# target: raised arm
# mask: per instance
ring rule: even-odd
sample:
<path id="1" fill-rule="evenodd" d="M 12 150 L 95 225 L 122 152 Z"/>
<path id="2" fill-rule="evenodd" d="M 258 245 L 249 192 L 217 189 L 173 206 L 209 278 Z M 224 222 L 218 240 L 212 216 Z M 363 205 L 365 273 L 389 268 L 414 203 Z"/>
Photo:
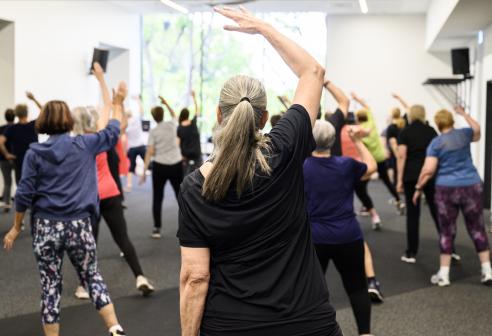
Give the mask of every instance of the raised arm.
<path id="1" fill-rule="evenodd" d="M 99 83 L 103 100 L 103 106 L 99 113 L 99 118 L 97 122 L 97 130 L 101 130 L 105 128 L 109 121 L 111 108 L 112 108 L 112 102 L 109 90 L 106 83 L 103 70 L 101 66 L 96 62 L 93 67 L 93 71 L 92 72 Z"/>
<path id="2" fill-rule="evenodd" d="M 313 126 L 319 110 L 325 70 L 312 56 L 294 42 L 279 32 L 270 25 L 263 21 L 258 19 L 242 6 L 239 11 L 226 7 L 224 8 L 214 8 L 217 12 L 234 21 L 238 25 L 228 25 L 223 28 L 227 30 L 251 34 L 261 34 L 274 48 L 299 79 L 293 101 L 294 104 L 299 104 L 305 107 L 309 114 Z"/>
<path id="3" fill-rule="evenodd" d="M 29 100 L 33 101 L 40 110 L 42 110 L 43 106 L 42 105 L 35 97 L 32 93 L 33 92 L 27 91 L 26 90 L 26 95 Z"/>
<path id="4" fill-rule="evenodd" d="M 361 128 L 356 126 L 350 127 L 348 133 L 351 139 L 355 145 L 357 149 L 358 153 L 361 158 L 361 161 L 367 165 L 367 170 L 365 175 L 360 180 L 365 180 L 369 178 L 377 169 L 377 164 L 374 158 L 362 141 L 363 134 L 361 132 Z"/>
<path id="5" fill-rule="evenodd" d="M 410 105 L 397 94 L 396 93 L 392 93 L 392 97 L 398 101 L 407 113 L 408 113 L 409 109 L 410 109 Z"/>
<path id="6" fill-rule="evenodd" d="M 472 128 L 473 132 L 473 136 L 472 141 L 475 142 L 480 140 L 481 138 L 481 127 L 479 123 L 465 111 L 463 107 L 459 106 L 455 106 L 455 112 L 459 115 L 463 117 L 470 127 Z"/>
<path id="7" fill-rule="evenodd" d="M 351 95 L 352 99 L 353 99 L 358 103 L 364 108 L 368 110 L 370 109 L 369 105 L 367 104 L 365 100 L 360 97 L 354 92 L 352 92 Z"/>
<path id="8" fill-rule="evenodd" d="M 193 100 L 195 112 L 195 117 L 198 119 L 200 116 L 201 111 L 198 105 L 197 99 L 196 98 L 196 94 L 194 90 L 193 91 L 192 89 L 191 94 Z"/>
<path id="9" fill-rule="evenodd" d="M 158 97 L 162 105 L 164 105 L 169 111 L 173 119 L 176 119 L 176 114 L 174 110 L 162 96 L 160 96 Z"/>
<path id="10" fill-rule="evenodd" d="M 347 116 L 350 104 L 350 100 L 349 99 L 343 92 L 340 88 L 333 84 L 333 82 L 326 80 L 324 83 L 324 87 L 328 90 L 335 100 L 337 101 L 338 107 L 342 112 L 346 120 Z"/>
<path id="11" fill-rule="evenodd" d="M 210 250 L 207 248 L 193 248 L 181 247 L 181 260 L 180 283 L 180 311 L 182 336 L 197 336 L 199 332 L 209 285 L 210 273 Z"/>

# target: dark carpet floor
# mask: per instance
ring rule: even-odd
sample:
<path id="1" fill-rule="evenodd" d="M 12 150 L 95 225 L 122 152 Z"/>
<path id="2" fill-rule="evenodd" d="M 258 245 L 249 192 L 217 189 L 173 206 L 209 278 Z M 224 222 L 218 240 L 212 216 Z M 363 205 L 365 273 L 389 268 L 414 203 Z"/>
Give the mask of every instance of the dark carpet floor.
<path id="1" fill-rule="evenodd" d="M 373 308 L 373 332 L 377 335 L 470 335 L 479 336 L 492 335 L 492 289 L 479 285 L 479 264 L 464 226 L 460 225 L 456 248 L 462 257 L 462 262 L 453 265 L 451 273 L 452 286 L 444 289 L 430 286 L 429 279 L 438 266 L 438 250 L 435 229 L 425 208 L 422 217 L 421 247 L 417 265 L 404 264 L 399 259 L 405 248 L 404 217 L 399 216 L 387 202 L 389 196 L 379 183 L 372 183 L 370 188 L 383 220 L 383 231 L 373 232 L 370 227 L 368 218 L 360 218 L 366 238 L 372 249 L 377 275 L 382 284 L 386 302 Z M 127 216 L 131 236 L 140 257 L 144 271 L 154 282 L 158 291 L 150 298 L 143 298 L 137 295 L 131 274 L 124 260 L 120 258 L 106 228 L 102 231 L 98 247 L 100 267 L 113 297 L 119 318 L 129 335 L 179 335 L 179 299 L 178 294 L 179 248 L 175 237 L 177 214 L 177 208 L 174 196 L 166 198 L 164 206 L 164 237 L 160 241 L 148 238 L 152 227 L 150 211 L 150 195 L 148 186 L 136 189 L 127 196 Z M 39 311 L 39 282 L 30 246 L 30 237 L 25 232 L 12 253 L 0 252 L 0 335 L 19 336 L 41 335 Z M 77 282 L 71 267 L 67 261 L 64 266 L 64 287 L 62 321 L 62 335 L 79 336 L 105 335 L 105 329 L 92 305 L 73 299 L 73 291 Z M 356 335 L 355 325 L 348 301 L 336 271 L 331 267 L 327 275 L 331 299 L 338 312 L 338 318 L 345 335 Z M 0 232 L 2 236 L 10 225 L 11 215 L 0 215 Z M 172 195 L 171 190 L 167 190 L 167 195 Z"/>

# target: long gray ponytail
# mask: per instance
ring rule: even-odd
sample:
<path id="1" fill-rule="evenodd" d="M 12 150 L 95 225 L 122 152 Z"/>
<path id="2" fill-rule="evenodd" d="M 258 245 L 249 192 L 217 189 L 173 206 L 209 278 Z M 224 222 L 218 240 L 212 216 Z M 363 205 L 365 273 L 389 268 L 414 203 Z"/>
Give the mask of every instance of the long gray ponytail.
<path id="1" fill-rule="evenodd" d="M 235 187 L 238 198 L 248 185 L 252 183 L 257 165 L 262 173 L 269 174 L 271 170 L 264 154 L 269 148 L 267 140 L 259 131 L 259 126 L 262 115 L 266 111 L 267 99 L 264 86 L 256 79 L 245 76 L 235 76 L 226 82 L 221 91 L 219 105 L 223 119 L 214 135 L 214 151 L 212 155 L 213 167 L 204 184 L 202 194 L 209 201 L 220 201 L 225 197 L 233 181 L 235 181 Z"/>

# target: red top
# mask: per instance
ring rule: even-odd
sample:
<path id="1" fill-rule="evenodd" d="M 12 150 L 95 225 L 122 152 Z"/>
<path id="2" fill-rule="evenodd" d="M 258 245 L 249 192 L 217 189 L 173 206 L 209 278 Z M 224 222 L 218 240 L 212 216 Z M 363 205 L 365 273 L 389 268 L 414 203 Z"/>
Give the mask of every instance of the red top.
<path id="1" fill-rule="evenodd" d="M 107 154 L 108 153 L 104 152 L 96 156 L 97 177 L 98 181 L 98 188 L 99 196 L 100 200 L 106 199 L 120 195 L 117 185 L 110 171 L 107 158 Z"/>
<path id="2" fill-rule="evenodd" d="M 358 161 L 361 161 L 358 151 L 355 145 L 351 139 L 348 133 L 348 127 L 344 126 L 341 131 L 341 139 L 342 155 L 345 156 L 350 157 Z"/>
<path id="3" fill-rule="evenodd" d="M 128 157 L 127 154 L 127 143 L 128 143 L 126 135 L 121 135 L 118 142 L 117 141 L 116 149 L 119 159 L 119 174 L 124 176 L 128 175 L 129 171 L 130 162 Z"/>

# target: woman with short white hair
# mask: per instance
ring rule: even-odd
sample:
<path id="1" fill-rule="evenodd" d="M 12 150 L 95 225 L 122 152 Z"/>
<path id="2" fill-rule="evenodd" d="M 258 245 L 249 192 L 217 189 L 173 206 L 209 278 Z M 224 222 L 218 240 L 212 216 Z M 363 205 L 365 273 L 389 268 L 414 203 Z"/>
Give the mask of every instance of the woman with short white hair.
<path id="1" fill-rule="evenodd" d="M 376 161 L 362 142 L 358 128 L 349 128 L 349 134 L 356 147 L 362 162 L 347 157 L 331 155 L 331 150 L 335 140 L 336 132 L 331 123 L 323 120 L 317 120 L 312 133 L 317 146 L 312 155 L 304 162 L 304 178 L 308 212 L 310 220 L 312 237 L 321 267 L 325 273 L 331 259 L 342 277 L 343 284 L 350 300 L 360 335 L 370 335 L 370 322 L 371 306 L 364 264 L 364 238 L 353 208 L 354 191 L 356 183 L 362 179 L 367 179 L 377 168 Z"/>

